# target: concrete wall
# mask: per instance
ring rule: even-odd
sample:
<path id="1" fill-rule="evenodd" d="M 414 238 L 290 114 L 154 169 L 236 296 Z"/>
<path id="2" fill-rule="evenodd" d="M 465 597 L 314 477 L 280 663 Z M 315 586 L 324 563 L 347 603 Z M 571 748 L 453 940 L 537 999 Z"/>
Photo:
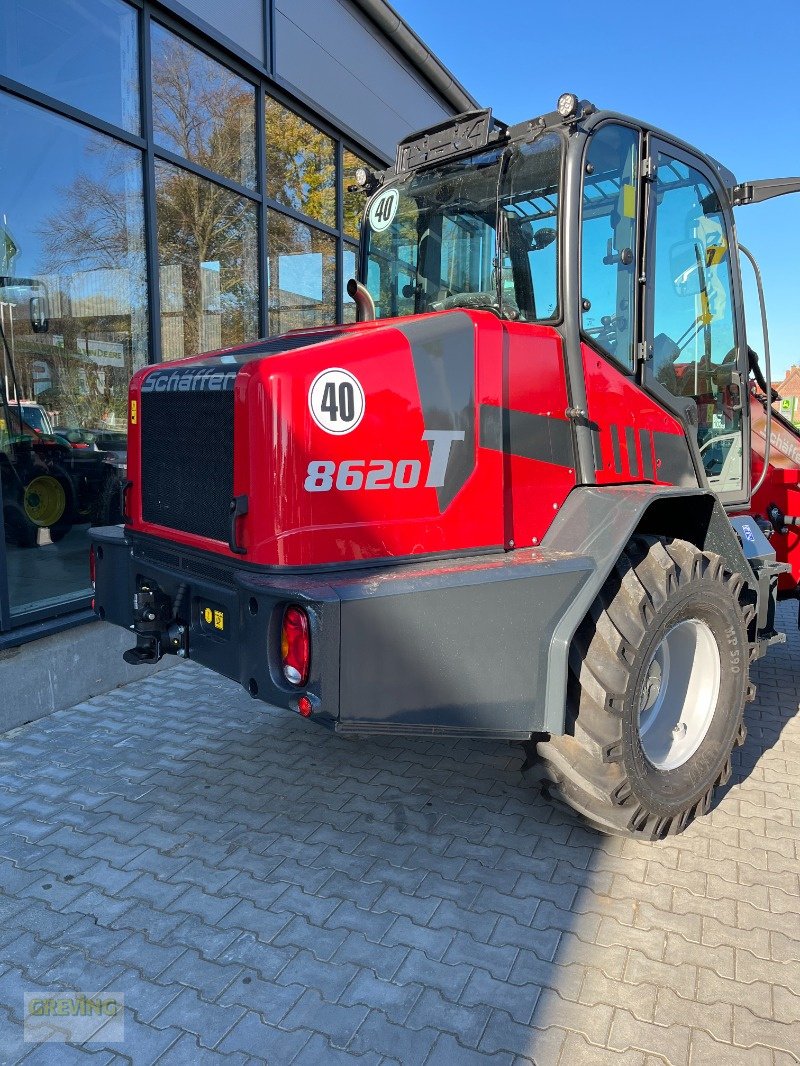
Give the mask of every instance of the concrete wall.
<path id="1" fill-rule="evenodd" d="M 43 638 L 17 648 L 0 651 L 0 733 L 80 702 L 158 670 L 171 667 L 178 660 L 170 656 L 154 668 L 128 666 L 122 659 L 122 652 L 133 644 L 132 636 L 118 627 L 98 621 Z"/>
<path id="2" fill-rule="evenodd" d="M 345 0 L 275 0 L 275 33 L 277 74 L 298 88 L 341 123 L 375 146 L 389 159 L 394 159 L 395 143 L 411 131 L 438 122 L 452 113 L 433 88 L 429 87 L 406 59 L 380 33 L 363 14 Z"/>

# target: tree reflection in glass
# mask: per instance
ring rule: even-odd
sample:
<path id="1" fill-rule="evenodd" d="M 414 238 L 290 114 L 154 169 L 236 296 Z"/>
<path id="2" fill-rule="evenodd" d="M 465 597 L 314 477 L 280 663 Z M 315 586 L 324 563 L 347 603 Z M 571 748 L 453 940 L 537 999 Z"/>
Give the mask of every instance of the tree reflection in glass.
<path id="1" fill-rule="evenodd" d="M 214 183 L 160 160 L 156 165 L 156 189 L 162 325 L 162 346 L 164 359 L 174 359 L 255 339 L 258 333 L 257 217 L 255 204 Z"/>
<path id="2" fill-rule="evenodd" d="M 252 85 L 183 40 L 154 22 L 152 28 L 152 89 L 154 138 L 158 144 L 194 163 L 247 187 L 254 188 L 256 181 L 255 150 L 255 90 Z"/>
<path id="3" fill-rule="evenodd" d="M 266 148 L 267 194 L 272 200 L 301 212 L 331 227 L 336 227 L 336 174 L 334 141 L 301 117 L 272 98 L 266 97 Z"/>

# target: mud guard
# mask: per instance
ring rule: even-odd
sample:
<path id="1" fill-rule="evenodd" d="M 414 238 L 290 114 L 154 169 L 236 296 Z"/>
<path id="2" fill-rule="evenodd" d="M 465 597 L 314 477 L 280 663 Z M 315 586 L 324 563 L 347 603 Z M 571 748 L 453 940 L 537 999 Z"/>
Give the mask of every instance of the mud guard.
<path id="1" fill-rule="evenodd" d="M 549 649 L 547 678 L 541 729 L 560 736 L 565 729 L 569 649 L 578 627 L 585 617 L 625 546 L 635 532 L 683 538 L 700 548 L 721 554 L 734 572 L 739 572 L 750 587 L 758 592 L 758 584 L 729 518 L 714 494 L 700 488 L 642 485 L 618 487 L 578 487 L 570 494 L 542 542 L 543 547 L 589 557 L 594 560 L 594 570 L 569 604 L 554 628 Z"/>

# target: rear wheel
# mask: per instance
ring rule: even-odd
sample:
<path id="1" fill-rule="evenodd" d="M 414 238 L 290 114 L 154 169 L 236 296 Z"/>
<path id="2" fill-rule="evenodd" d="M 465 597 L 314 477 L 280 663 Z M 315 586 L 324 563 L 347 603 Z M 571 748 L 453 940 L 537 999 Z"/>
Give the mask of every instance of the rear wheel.
<path id="1" fill-rule="evenodd" d="M 12 543 L 21 548 L 30 548 L 38 545 L 38 527 L 31 523 L 27 516 L 24 507 L 20 504 L 8 502 L 3 507 L 3 523 L 6 543 Z M 1 535 L 4 530 L 0 530 Z"/>
<path id="2" fill-rule="evenodd" d="M 541 780 L 545 792 L 578 812 L 601 831 L 655 839 L 683 831 L 697 815 L 709 811 L 715 788 L 730 778 L 732 748 L 744 740 L 743 710 L 748 688 L 749 650 L 747 628 L 755 613 L 742 578 L 727 571 L 721 558 L 683 541 L 640 536 L 631 540 L 575 637 L 571 653 L 566 735 L 529 742 L 527 767 Z"/>

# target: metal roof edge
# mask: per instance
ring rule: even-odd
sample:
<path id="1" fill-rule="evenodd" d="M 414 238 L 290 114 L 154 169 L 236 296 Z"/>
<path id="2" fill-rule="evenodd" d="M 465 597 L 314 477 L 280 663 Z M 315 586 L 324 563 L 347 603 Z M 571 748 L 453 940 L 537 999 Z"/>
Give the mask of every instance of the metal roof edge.
<path id="1" fill-rule="evenodd" d="M 353 5 L 367 15 L 397 48 L 458 113 L 478 108 L 479 104 L 386 0 L 352 0 Z"/>

